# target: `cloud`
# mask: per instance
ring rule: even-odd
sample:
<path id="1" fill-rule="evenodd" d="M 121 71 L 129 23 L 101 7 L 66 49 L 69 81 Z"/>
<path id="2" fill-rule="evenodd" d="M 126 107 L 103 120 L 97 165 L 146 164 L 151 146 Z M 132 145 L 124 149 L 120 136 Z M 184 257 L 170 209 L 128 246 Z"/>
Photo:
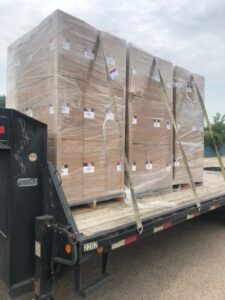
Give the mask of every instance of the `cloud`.
<path id="1" fill-rule="evenodd" d="M 91 24 L 101 30 L 107 31 L 119 36 L 127 40 L 157 56 L 167 59 L 194 72 L 202 74 L 206 77 L 206 98 L 208 110 L 211 115 L 218 110 L 225 112 L 225 54 L 225 4 L 224 0 L 200 0 L 196 1 L 180 0 L 160 0 L 156 1 L 150 0 L 115 0 L 111 2 L 106 0 L 69 0 L 61 1 L 55 0 L 47 1 L 41 0 L 37 1 L 21 0 L 17 1 L 9 0 L 0 0 L 0 14 L 1 22 L 0 43 L 0 74 L 1 78 L 0 89 L 0 94 L 5 92 L 6 78 L 6 50 L 8 45 L 36 25 L 44 18 L 56 9 L 59 8 Z"/>

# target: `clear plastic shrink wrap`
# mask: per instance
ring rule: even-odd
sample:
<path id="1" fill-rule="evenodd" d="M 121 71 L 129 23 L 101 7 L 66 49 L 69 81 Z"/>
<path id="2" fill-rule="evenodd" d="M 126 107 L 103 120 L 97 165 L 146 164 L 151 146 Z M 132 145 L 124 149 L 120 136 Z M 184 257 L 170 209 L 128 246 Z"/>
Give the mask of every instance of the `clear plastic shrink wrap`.
<path id="1" fill-rule="evenodd" d="M 203 183 L 203 164 L 204 130 L 204 118 L 197 93 L 193 78 L 194 78 L 204 99 L 204 77 L 196 74 L 193 74 L 186 70 L 180 67 L 174 67 L 174 115 L 179 135 L 181 139 L 182 145 L 187 157 L 188 162 L 193 176 L 194 182 L 199 183 Z M 180 149 L 175 134 L 174 136 L 174 184 L 189 184 L 189 179 L 186 168 L 184 164 Z"/>
<path id="2" fill-rule="evenodd" d="M 126 42 L 108 33 L 101 32 L 101 43 L 99 37 L 98 32 L 95 28 L 80 20 L 61 11 L 57 10 L 39 25 L 27 34 L 8 47 L 8 81 L 7 106 L 18 110 L 44 122 L 48 125 L 48 154 L 49 158 L 61 172 L 64 191 L 68 200 L 72 204 L 78 204 L 94 200 L 98 200 L 116 197 L 122 195 L 124 190 L 124 167 L 122 149 L 125 131 L 125 96 L 126 74 Z M 116 123 L 110 91 L 111 85 L 117 106 L 118 116 L 122 125 L 120 132 Z"/>
<path id="3" fill-rule="evenodd" d="M 169 114 L 163 99 L 163 93 L 157 66 L 154 62 L 154 57 L 148 53 L 129 44 L 127 55 L 127 72 L 128 76 L 127 85 L 127 111 L 126 134 L 126 147 L 131 168 L 133 182 L 135 191 L 138 197 L 145 196 L 161 192 L 168 192 L 172 190 L 172 136 L 173 130 Z M 169 97 L 169 104 L 172 110 L 173 103 L 172 92 L 173 68 L 171 63 L 157 57 L 158 64 L 165 83 L 167 92 Z"/>

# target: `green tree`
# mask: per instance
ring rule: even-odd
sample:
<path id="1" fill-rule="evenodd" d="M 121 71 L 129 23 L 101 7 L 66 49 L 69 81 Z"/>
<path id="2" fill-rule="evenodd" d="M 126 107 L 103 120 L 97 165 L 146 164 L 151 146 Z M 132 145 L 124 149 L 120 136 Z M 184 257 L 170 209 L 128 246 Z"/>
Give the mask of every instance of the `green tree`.
<path id="1" fill-rule="evenodd" d="M 3 95 L 0 95 L 0 107 L 5 107 L 6 99 L 7 98 Z"/>
<path id="2" fill-rule="evenodd" d="M 225 115 L 219 114 L 221 113 L 215 113 L 217 114 L 213 117 L 213 121 L 211 125 L 212 130 L 215 141 L 219 151 L 220 151 L 222 147 L 225 143 Z M 204 138 L 205 146 L 208 146 L 214 148 L 213 140 L 209 131 L 208 128 L 205 128 L 204 134 Z"/>

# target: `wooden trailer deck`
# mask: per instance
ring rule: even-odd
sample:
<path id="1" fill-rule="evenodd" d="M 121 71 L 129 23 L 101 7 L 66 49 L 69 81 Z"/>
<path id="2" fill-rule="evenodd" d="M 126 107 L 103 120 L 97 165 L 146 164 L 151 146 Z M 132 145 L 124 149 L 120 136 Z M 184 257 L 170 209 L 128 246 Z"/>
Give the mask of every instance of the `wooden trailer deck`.
<path id="1" fill-rule="evenodd" d="M 86 210 L 82 209 L 73 209 L 72 212 L 79 231 L 88 237 L 110 230 L 122 227 L 122 226 L 134 223 L 134 215 L 131 200 L 125 200 L 125 202 L 116 202 L 100 204 L 96 209 L 90 209 Z M 143 220 L 164 213 L 178 209 L 185 205 L 194 203 L 194 199 L 192 189 L 188 188 L 161 195 L 148 197 L 138 200 L 138 204 L 142 221 Z M 214 172 L 204 171 L 204 184 L 197 187 L 197 192 L 201 203 L 213 198 L 225 195 L 225 183 L 220 172 Z"/>

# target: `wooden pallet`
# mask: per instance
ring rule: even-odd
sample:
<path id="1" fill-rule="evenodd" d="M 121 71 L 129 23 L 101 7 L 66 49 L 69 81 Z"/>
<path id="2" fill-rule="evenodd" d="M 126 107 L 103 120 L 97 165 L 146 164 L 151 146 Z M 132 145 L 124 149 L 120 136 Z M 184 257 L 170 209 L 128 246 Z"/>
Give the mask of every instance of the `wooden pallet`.
<path id="1" fill-rule="evenodd" d="M 190 183 L 185 183 L 183 184 L 175 184 L 173 185 L 173 189 L 174 191 L 178 190 L 191 189 L 192 187 Z M 196 187 L 202 186 L 203 184 L 203 182 L 196 182 L 194 183 Z"/>
<path id="2" fill-rule="evenodd" d="M 124 203 L 125 199 L 122 195 L 121 197 L 118 197 L 110 199 L 105 200 L 95 199 L 89 202 L 74 206 L 73 209 L 79 212 L 79 213 L 86 212 L 92 210 L 104 208 L 110 205 L 117 203 Z"/>

